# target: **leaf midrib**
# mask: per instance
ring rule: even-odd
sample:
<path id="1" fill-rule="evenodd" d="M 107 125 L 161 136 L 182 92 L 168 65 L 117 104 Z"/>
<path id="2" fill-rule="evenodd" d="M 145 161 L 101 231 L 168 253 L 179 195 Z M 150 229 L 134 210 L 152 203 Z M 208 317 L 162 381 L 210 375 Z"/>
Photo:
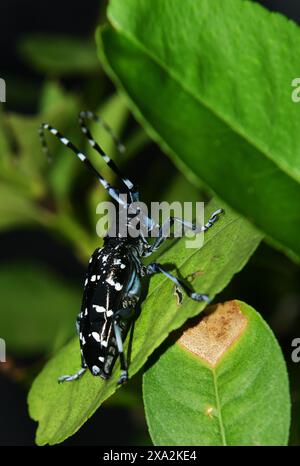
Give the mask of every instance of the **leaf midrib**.
<path id="1" fill-rule="evenodd" d="M 227 446 L 226 436 L 225 433 L 225 429 L 223 421 L 221 406 L 217 381 L 217 378 L 216 373 L 214 369 L 211 369 L 215 394 L 216 402 L 218 413 L 218 418 L 222 443 L 223 446 Z"/>

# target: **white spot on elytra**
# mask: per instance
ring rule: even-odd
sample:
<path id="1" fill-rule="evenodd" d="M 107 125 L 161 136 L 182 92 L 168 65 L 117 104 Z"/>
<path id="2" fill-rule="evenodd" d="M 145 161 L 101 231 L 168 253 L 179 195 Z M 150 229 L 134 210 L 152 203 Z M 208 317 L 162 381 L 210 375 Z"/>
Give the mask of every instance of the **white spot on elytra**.
<path id="1" fill-rule="evenodd" d="M 107 341 L 103 340 L 101 343 L 101 344 L 103 347 L 107 347 L 108 343 Z"/>
<path id="2" fill-rule="evenodd" d="M 108 310 L 107 313 L 107 317 L 109 317 L 113 315 L 113 311 L 112 310 Z"/>
<path id="3" fill-rule="evenodd" d="M 97 305 L 93 305 L 94 309 L 95 307 L 96 312 L 102 313 L 107 311 L 106 310 L 105 307 Z"/>
<path id="4" fill-rule="evenodd" d="M 100 362 L 104 362 L 104 357 L 100 356 L 98 358 Z"/>
<path id="5" fill-rule="evenodd" d="M 98 332 L 92 332 L 92 334 L 91 334 L 94 339 L 98 342 L 100 342 L 100 336 Z"/>
<path id="6" fill-rule="evenodd" d="M 124 265 L 121 261 L 121 259 L 114 259 L 114 265 L 120 265 L 120 268 L 123 269 L 125 268 L 125 263 Z"/>
<path id="7" fill-rule="evenodd" d="M 96 275 L 92 275 L 91 280 L 92 282 L 96 281 Z"/>

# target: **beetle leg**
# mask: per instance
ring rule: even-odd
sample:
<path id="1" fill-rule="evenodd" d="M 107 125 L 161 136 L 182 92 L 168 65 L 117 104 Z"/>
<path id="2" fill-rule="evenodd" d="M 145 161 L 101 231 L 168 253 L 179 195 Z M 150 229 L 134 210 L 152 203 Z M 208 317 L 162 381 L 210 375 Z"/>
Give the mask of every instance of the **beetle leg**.
<path id="1" fill-rule="evenodd" d="M 114 320 L 113 322 L 114 332 L 116 340 L 118 350 L 120 359 L 121 370 L 121 374 L 117 383 L 120 385 L 128 381 L 128 371 L 126 359 L 124 353 L 123 343 L 122 339 L 121 330 L 117 321 L 118 320 Z"/>
<path id="2" fill-rule="evenodd" d="M 188 296 L 192 299 L 196 301 L 205 301 L 209 303 L 210 302 L 209 297 L 205 294 L 197 293 L 190 289 L 184 282 L 173 275 L 164 269 L 160 264 L 156 263 L 152 263 L 147 266 L 147 273 L 150 275 L 157 273 L 161 273 L 174 282 L 178 287 L 183 289 Z"/>
<path id="3" fill-rule="evenodd" d="M 177 217 L 169 217 L 163 224 L 160 228 L 156 239 L 150 247 L 145 254 L 145 256 L 148 256 L 158 249 L 166 239 L 170 238 L 170 229 L 176 222 L 185 227 L 196 233 L 205 232 L 212 227 L 217 220 L 218 220 L 220 215 L 224 213 L 223 209 L 219 209 L 213 213 L 210 217 L 206 224 L 200 227 L 190 222 L 184 220 Z"/>
<path id="4" fill-rule="evenodd" d="M 83 367 L 76 373 L 72 375 L 64 375 L 59 377 L 58 380 L 59 383 L 64 382 L 70 382 L 76 380 L 78 380 L 84 374 L 87 369 L 86 367 Z"/>

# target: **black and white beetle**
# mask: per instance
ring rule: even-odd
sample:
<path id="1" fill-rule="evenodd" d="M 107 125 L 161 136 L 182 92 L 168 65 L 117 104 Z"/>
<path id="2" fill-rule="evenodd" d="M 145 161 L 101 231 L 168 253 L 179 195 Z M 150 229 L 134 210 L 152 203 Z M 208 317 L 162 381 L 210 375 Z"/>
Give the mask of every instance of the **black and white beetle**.
<path id="1" fill-rule="evenodd" d="M 103 247 L 95 250 L 90 260 L 85 282 L 81 311 L 77 318 L 76 325 L 80 340 L 81 356 L 81 368 L 75 375 L 64 375 L 59 378 L 59 382 L 78 380 L 88 368 L 93 375 L 106 379 L 111 375 L 114 363 L 118 353 L 120 358 L 121 374 L 117 384 L 125 383 L 128 378 L 127 361 L 123 349 L 123 343 L 129 330 L 136 307 L 140 297 L 142 277 L 158 273 L 162 273 L 171 280 L 191 298 L 197 301 L 209 301 L 208 295 L 195 293 L 183 282 L 167 271 L 159 263 L 152 263 L 146 266 L 142 262 L 142 258 L 150 255 L 157 250 L 166 238 L 166 233 L 176 221 L 196 232 L 205 232 L 216 222 L 223 210 L 219 209 L 213 213 L 207 223 L 200 228 L 193 224 L 172 216 L 159 228 L 157 237 L 151 245 L 142 233 L 136 238 L 127 235 L 123 237 L 119 232 L 117 237 L 105 236 Z M 124 147 L 114 135 L 108 125 L 91 112 L 81 112 L 79 116 L 79 123 L 82 131 L 87 138 L 90 144 L 102 157 L 107 164 L 119 178 L 125 188 L 121 191 L 114 188 L 104 179 L 92 164 L 85 154 L 80 151 L 56 129 L 48 124 L 42 124 L 39 131 L 44 152 L 49 155 L 48 149 L 45 138 L 45 131 L 52 133 L 66 146 L 91 170 L 119 207 L 127 209 L 127 227 L 130 228 L 130 205 L 139 200 L 139 193 L 137 189 L 129 179 L 123 177 L 119 169 L 93 138 L 86 124 L 87 119 L 99 122 L 105 130 L 109 132 L 121 153 Z M 143 220 L 149 233 L 155 224 L 151 218 L 144 216 Z M 125 193 L 130 202 L 124 205 L 124 194 Z"/>

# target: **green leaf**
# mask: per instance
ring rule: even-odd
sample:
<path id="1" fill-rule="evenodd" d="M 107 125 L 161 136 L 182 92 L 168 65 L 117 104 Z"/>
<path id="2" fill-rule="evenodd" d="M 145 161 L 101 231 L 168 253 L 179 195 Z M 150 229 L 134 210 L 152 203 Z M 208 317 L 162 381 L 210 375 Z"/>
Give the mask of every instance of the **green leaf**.
<path id="1" fill-rule="evenodd" d="M 53 351 L 59 347 L 75 334 L 75 316 L 79 313 L 80 297 L 77 289 L 69 285 L 41 266 L 22 263 L 7 263 L 0 266 L 0 291 L 3 310 L 0 314 L 0 327 L 1 337 L 5 339 L 8 352 L 22 356 Z"/>
<path id="2" fill-rule="evenodd" d="M 167 349 L 144 375 L 143 390 L 147 421 L 154 445 L 287 445 L 290 421 L 290 399 L 287 372 L 283 356 L 276 340 L 271 330 L 256 311 L 245 303 L 238 301 L 231 301 L 224 304 L 210 307 L 204 318 L 196 321 L 183 334 L 178 341 Z"/>
<path id="3" fill-rule="evenodd" d="M 77 74 L 83 74 L 92 72 L 100 68 L 97 62 L 96 51 L 93 42 L 82 38 L 59 35 L 35 34 L 25 37 L 19 45 L 20 53 L 24 60 L 30 64 L 38 71 L 43 73 L 47 73 L 52 76 L 67 76 Z"/>
<path id="4" fill-rule="evenodd" d="M 78 382 L 70 384 L 58 384 L 57 379 L 60 375 L 77 371 L 80 364 L 80 356 L 78 340 L 74 339 L 49 362 L 33 383 L 29 396 L 30 416 L 39 422 L 36 442 L 41 445 L 48 443 L 53 444 L 58 443 L 74 433 L 117 388 L 116 383 L 119 376 L 119 363 L 117 363 L 111 378 L 104 381 L 87 373 Z M 207 234 L 203 247 L 199 249 L 187 249 L 183 238 L 174 243 L 159 259 L 162 264 L 175 264 L 183 277 L 189 277 L 194 289 L 207 293 L 213 297 L 225 287 L 231 279 L 245 264 L 263 237 L 246 221 L 227 209 L 225 214 Z M 150 355 L 164 340 L 171 331 L 181 326 L 188 318 L 196 315 L 205 307 L 205 303 L 196 303 L 185 296 L 181 307 L 176 304 L 173 284 L 166 277 L 157 275 L 151 279 L 147 297 L 142 304 L 141 314 L 135 323 L 134 328 L 129 375 L 133 376 L 143 366 Z M 206 209 L 207 216 L 221 204 L 213 202 Z M 127 339 L 125 348 L 129 345 Z"/>
<path id="5" fill-rule="evenodd" d="M 131 108 L 147 130 L 177 162 L 186 166 L 235 209 L 247 217 L 286 250 L 300 255 L 299 231 L 300 227 L 300 147 L 299 143 L 300 125 L 300 106 L 293 102 L 291 82 L 299 73 L 298 65 L 300 58 L 300 33 L 297 25 L 278 14 L 269 12 L 256 3 L 242 0 L 184 0 L 111 0 L 107 14 L 113 27 L 98 30 L 97 37 L 99 55 L 109 75 L 126 94 Z"/>

